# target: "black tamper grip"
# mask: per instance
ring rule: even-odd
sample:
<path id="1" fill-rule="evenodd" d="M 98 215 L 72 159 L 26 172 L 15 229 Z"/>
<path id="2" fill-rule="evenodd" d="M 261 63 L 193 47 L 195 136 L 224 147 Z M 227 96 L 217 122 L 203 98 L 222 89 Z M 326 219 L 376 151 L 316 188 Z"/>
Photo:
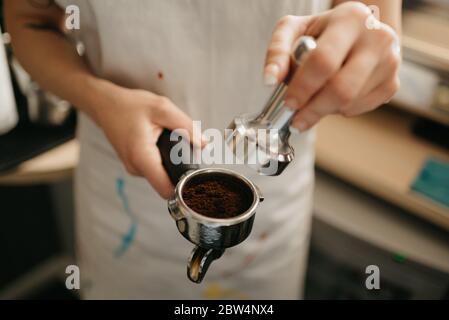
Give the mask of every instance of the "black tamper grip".
<path id="1" fill-rule="evenodd" d="M 199 169 L 199 165 L 193 164 L 193 149 L 190 143 L 184 138 L 175 132 L 174 131 L 173 136 L 177 138 L 175 141 L 171 141 L 172 131 L 164 129 L 158 140 L 157 145 L 159 149 L 161 155 L 163 167 L 164 167 L 172 183 L 176 186 L 180 179 L 182 175 L 189 171 Z M 179 148 L 180 152 L 177 158 L 181 159 L 181 163 L 177 164 L 173 163 L 170 157 L 170 154 L 173 147 L 180 143 L 189 144 L 190 154 L 184 154 L 180 151 L 188 148 Z"/>

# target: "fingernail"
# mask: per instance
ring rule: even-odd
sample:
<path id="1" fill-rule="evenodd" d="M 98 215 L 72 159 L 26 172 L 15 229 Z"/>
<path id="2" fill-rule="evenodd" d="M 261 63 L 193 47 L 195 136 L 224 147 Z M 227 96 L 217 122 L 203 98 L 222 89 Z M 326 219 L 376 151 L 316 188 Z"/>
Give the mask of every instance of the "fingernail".
<path id="1" fill-rule="evenodd" d="M 278 78 L 279 72 L 280 70 L 278 65 L 274 64 L 270 64 L 265 68 L 264 77 L 264 82 L 266 86 L 272 86 L 277 84 L 278 82 Z"/>
<path id="2" fill-rule="evenodd" d="M 297 100 L 294 98 L 289 98 L 285 100 L 285 106 L 290 109 L 295 110 L 297 110 L 299 107 Z"/>
<path id="3" fill-rule="evenodd" d="M 300 132 L 298 129 L 292 126 L 289 127 L 291 133 L 295 134 L 299 134 Z"/>
<path id="4" fill-rule="evenodd" d="M 401 49 L 402 51 L 401 45 L 399 41 L 400 40 L 395 40 L 393 44 L 392 45 L 392 49 L 394 54 L 398 56 L 401 56 Z"/>
<path id="5" fill-rule="evenodd" d="M 201 138 L 201 144 L 202 148 L 206 147 L 210 142 L 210 139 L 208 138 L 204 135 L 202 135 Z"/>
<path id="6" fill-rule="evenodd" d="M 299 132 L 303 132 L 307 130 L 307 123 L 303 121 L 300 121 L 296 123 L 295 126 Z"/>

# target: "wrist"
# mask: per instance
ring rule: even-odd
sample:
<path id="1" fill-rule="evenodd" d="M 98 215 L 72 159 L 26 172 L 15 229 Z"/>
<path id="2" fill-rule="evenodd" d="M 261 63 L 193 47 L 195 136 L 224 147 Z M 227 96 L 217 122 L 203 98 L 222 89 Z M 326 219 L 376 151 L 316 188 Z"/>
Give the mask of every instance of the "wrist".
<path id="1" fill-rule="evenodd" d="M 89 75 L 87 77 L 83 75 L 79 81 L 84 84 L 80 87 L 84 88 L 81 93 L 76 96 L 79 98 L 75 103 L 80 110 L 88 115 L 97 125 L 101 126 L 101 122 L 102 116 L 106 113 L 111 112 L 111 108 L 116 105 L 122 90 L 125 89 L 109 81 Z"/>

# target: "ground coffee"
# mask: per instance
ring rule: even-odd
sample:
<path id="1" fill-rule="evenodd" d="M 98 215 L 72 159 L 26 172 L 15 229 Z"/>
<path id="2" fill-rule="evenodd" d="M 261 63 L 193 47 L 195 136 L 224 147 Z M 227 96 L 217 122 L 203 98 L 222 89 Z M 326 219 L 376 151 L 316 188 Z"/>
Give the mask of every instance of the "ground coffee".
<path id="1" fill-rule="evenodd" d="M 191 181 L 186 185 L 183 191 L 183 200 L 192 210 L 205 216 L 216 218 L 231 218 L 240 215 L 249 209 L 253 201 L 253 197 L 249 189 L 240 182 L 235 181 L 221 177 L 213 177 L 209 178 L 204 178 Z"/>

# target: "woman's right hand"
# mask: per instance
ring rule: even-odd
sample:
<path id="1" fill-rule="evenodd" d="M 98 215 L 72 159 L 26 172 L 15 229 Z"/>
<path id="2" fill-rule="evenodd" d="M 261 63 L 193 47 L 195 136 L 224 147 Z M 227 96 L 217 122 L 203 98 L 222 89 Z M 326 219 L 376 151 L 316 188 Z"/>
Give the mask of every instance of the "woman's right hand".
<path id="1" fill-rule="evenodd" d="M 172 130 L 183 129 L 189 133 L 191 141 L 193 141 L 193 124 L 190 118 L 167 98 L 142 90 L 119 88 L 114 93 L 107 106 L 101 107 L 96 114 L 96 122 L 101 127 L 123 163 L 126 169 L 131 175 L 145 177 L 160 196 L 166 199 L 173 193 L 174 188 L 163 166 L 159 150 L 156 144 L 161 133 L 164 128 Z"/>

